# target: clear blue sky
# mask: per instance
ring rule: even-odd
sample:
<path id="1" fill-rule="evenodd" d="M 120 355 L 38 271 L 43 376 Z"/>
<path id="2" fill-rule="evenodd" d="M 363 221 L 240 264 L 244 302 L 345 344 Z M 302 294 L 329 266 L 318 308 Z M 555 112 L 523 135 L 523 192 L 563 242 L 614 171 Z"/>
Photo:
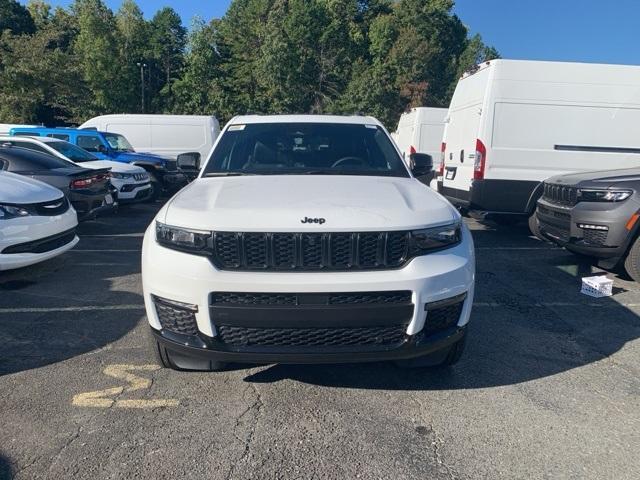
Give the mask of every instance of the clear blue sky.
<path id="1" fill-rule="evenodd" d="M 640 0 L 457 0 L 455 11 L 473 33 L 480 33 L 486 42 L 496 47 L 504 58 L 577 61 L 632 64 L 640 64 L 640 48 L 638 48 L 640 12 Z M 195 14 L 207 19 L 222 17 L 232 0 L 137 0 L 146 17 L 151 17 L 160 6 L 170 6 L 178 11 L 187 25 Z M 115 10 L 120 6 L 121 0 L 106 0 L 107 4 Z M 54 5 L 68 5 L 71 0 L 48 0 Z"/>

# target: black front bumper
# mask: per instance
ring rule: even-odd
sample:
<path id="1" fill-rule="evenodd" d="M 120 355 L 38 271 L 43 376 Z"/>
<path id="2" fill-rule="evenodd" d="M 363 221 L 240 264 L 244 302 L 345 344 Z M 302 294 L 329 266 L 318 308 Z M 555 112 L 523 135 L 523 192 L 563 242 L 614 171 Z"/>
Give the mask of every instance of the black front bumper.
<path id="1" fill-rule="evenodd" d="M 336 351 L 307 353 L 300 351 L 288 351 L 284 348 L 277 351 L 268 352 L 264 351 L 258 352 L 236 351 L 230 349 L 213 338 L 200 335 L 191 338 L 165 330 L 159 331 L 152 329 L 155 339 L 170 352 L 171 361 L 179 368 L 190 369 L 199 369 L 199 363 L 211 361 L 234 363 L 244 363 L 267 364 L 275 363 L 290 364 L 319 364 L 371 362 L 412 359 L 440 351 L 452 346 L 456 342 L 463 338 L 466 327 L 456 326 L 424 337 L 421 333 L 414 335 L 407 335 L 401 345 L 382 350 L 378 349 L 374 350 L 357 349 L 340 352 Z"/>
<path id="2" fill-rule="evenodd" d="M 463 336 L 465 330 L 457 326 L 467 300 L 466 293 L 425 305 L 425 324 L 421 332 L 407 336 L 407 329 L 415 313 L 410 291 L 389 291 L 384 292 L 292 293 L 215 292 L 211 294 L 210 318 L 215 326 L 216 336 L 211 338 L 199 331 L 196 320 L 197 306 L 184 304 L 153 296 L 156 314 L 163 329 L 153 332 L 178 368 L 196 369 L 199 361 L 254 363 L 336 363 L 410 359 L 445 349 Z"/>

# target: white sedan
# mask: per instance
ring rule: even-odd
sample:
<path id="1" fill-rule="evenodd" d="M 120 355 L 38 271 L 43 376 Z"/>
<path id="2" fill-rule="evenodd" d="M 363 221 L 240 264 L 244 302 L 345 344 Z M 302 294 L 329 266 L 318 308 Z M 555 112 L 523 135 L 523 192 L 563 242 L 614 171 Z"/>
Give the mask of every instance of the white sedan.
<path id="1" fill-rule="evenodd" d="M 141 167 L 121 162 L 106 160 L 101 160 L 92 154 L 75 145 L 61 139 L 41 136 L 21 136 L 0 137 L 0 143 L 9 143 L 14 146 L 33 150 L 52 155 L 86 168 L 102 169 L 103 168 L 111 168 L 111 183 L 118 193 L 118 203 L 132 203 L 144 201 L 151 198 L 152 188 L 148 173 Z"/>
<path id="2" fill-rule="evenodd" d="M 23 267 L 47 260 L 59 255 L 74 247 L 79 240 L 75 232 L 78 223 L 76 212 L 60 190 L 37 180 L 7 172 L 0 171 L 0 271 Z"/>

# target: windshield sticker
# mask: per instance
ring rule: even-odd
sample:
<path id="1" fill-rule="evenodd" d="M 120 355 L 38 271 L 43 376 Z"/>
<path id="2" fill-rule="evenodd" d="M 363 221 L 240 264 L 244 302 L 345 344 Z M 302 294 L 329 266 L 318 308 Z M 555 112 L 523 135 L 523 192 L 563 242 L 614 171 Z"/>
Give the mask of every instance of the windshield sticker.
<path id="1" fill-rule="evenodd" d="M 244 130 L 244 129 L 246 125 L 231 125 L 228 129 L 228 131 L 240 131 Z"/>

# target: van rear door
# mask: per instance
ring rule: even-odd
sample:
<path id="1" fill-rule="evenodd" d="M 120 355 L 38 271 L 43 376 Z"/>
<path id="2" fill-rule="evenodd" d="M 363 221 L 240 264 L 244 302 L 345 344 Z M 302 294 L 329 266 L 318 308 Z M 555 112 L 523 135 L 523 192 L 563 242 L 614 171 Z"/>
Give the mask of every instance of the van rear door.
<path id="1" fill-rule="evenodd" d="M 465 205 L 470 201 L 470 190 L 474 174 L 474 162 L 477 154 L 476 149 L 482 118 L 482 110 L 490 68 L 485 68 L 460 80 L 453 96 L 446 124 L 444 139 L 444 170 L 443 174 L 441 192 L 454 203 Z"/>

